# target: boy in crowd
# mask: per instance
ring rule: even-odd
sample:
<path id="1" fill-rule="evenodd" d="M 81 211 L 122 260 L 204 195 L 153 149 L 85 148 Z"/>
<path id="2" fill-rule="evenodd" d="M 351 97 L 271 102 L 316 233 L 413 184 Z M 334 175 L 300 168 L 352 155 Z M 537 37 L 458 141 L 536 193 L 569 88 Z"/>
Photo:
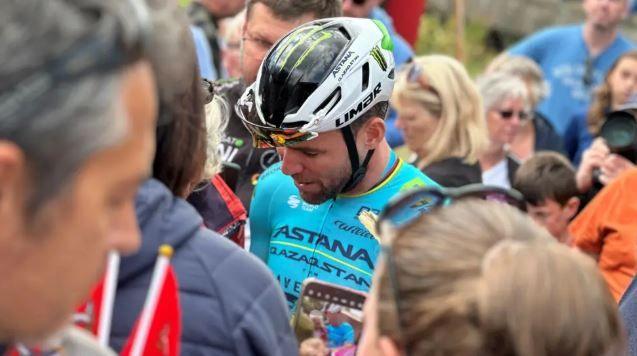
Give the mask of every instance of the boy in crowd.
<path id="1" fill-rule="evenodd" d="M 513 187 L 522 193 L 525 199 L 528 214 L 539 224 L 547 229 L 558 241 L 569 244 L 568 224 L 577 212 L 580 204 L 575 179 L 575 169 L 565 157 L 555 152 L 538 152 L 522 164 L 516 173 Z"/>

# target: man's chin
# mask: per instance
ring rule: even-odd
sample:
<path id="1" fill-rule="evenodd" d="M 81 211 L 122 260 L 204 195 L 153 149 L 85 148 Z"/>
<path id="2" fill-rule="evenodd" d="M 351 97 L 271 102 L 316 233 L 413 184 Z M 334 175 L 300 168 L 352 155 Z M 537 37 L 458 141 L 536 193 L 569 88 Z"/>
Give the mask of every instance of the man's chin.
<path id="1" fill-rule="evenodd" d="M 331 198 L 331 197 L 320 194 L 304 192 L 300 191 L 299 193 L 302 199 L 307 203 L 314 205 L 318 205 L 323 203 L 329 199 Z"/>

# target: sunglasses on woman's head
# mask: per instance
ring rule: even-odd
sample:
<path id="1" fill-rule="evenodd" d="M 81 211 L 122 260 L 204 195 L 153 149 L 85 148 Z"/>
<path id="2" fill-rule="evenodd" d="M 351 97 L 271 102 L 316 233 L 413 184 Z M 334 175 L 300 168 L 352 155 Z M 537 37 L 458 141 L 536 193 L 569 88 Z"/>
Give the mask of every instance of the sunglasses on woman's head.
<path id="1" fill-rule="evenodd" d="M 523 211 L 525 210 L 525 202 L 521 193 L 513 189 L 506 189 L 501 187 L 478 184 L 472 184 L 457 188 L 449 188 L 427 187 L 419 188 L 407 192 L 391 200 L 386 206 L 380 214 L 377 223 L 377 231 L 381 231 L 381 225 L 388 223 L 395 228 L 401 228 L 414 221 L 423 214 L 435 208 L 449 204 L 455 201 L 468 198 L 472 198 L 505 203 L 518 208 Z"/>

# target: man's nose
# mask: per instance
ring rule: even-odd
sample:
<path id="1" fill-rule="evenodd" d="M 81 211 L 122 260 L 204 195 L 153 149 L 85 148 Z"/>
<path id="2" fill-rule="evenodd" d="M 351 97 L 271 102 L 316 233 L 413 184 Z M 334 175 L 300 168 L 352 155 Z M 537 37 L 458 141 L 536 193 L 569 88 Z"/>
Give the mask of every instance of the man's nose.
<path id="1" fill-rule="evenodd" d="M 118 251 L 120 254 L 125 255 L 131 254 L 137 251 L 141 244 L 141 232 L 139 228 L 134 207 L 134 202 L 132 201 L 124 207 L 123 207 L 121 212 L 119 212 L 109 237 L 109 248 Z"/>
<path id="2" fill-rule="evenodd" d="M 282 163 L 281 169 L 283 173 L 287 175 L 292 176 L 301 172 L 303 167 L 300 161 L 297 153 L 285 147 L 277 149 L 281 157 Z"/>

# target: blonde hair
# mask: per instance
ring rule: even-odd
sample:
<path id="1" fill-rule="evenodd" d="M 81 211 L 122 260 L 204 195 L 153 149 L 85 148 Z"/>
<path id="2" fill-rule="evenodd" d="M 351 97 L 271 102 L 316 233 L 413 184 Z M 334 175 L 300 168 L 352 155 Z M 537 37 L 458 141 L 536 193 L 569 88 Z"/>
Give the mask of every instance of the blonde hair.
<path id="1" fill-rule="evenodd" d="M 379 299 L 379 332 L 398 342 L 412 355 L 517 355 L 524 356 L 599 355 L 620 350 L 623 340 L 615 304 L 592 259 L 579 252 L 553 241 L 549 235 L 521 212 L 502 203 L 468 200 L 455 203 L 426 215 L 398 233 L 392 244 L 392 257 L 395 280 L 391 280 L 386 265 L 390 260 L 385 259 L 377 269 L 379 275 L 376 286 Z M 401 305 L 400 320 L 396 311 Z"/>
<path id="2" fill-rule="evenodd" d="M 421 105 L 434 116 L 439 118 L 439 122 L 435 131 L 427 142 L 422 142 L 422 151 L 419 163 L 421 169 L 431 163 L 450 157 L 459 157 L 469 164 L 475 164 L 488 145 L 488 133 L 485 121 L 480 96 L 476 87 L 463 66 L 456 60 L 450 57 L 442 55 L 430 55 L 415 58 L 413 65 L 417 66 L 421 72 L 417 81 L 409 81 L 407 70 L 398 75 L 394 90 L 393 101 L 394 106 L 400 107 L 401 101 L 406 100 L 413 101 Z M 423 82 L 428 87 L 423 87 Z"/>
<path id="3" fill-rule="evenodd" d="M 222 160 L 219 151 L 219 146 L 221 142 L 223 132 L 225 131 L 230 113 L 228 104 L 224 99 L 216 95 L 205 107 L 205 119 L 207 135 L 207 156 L 204 168 L 203 179 L 208 180 L 221 171 Z"/>

